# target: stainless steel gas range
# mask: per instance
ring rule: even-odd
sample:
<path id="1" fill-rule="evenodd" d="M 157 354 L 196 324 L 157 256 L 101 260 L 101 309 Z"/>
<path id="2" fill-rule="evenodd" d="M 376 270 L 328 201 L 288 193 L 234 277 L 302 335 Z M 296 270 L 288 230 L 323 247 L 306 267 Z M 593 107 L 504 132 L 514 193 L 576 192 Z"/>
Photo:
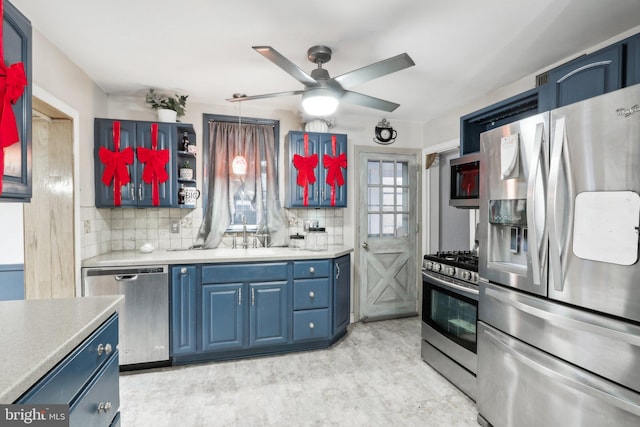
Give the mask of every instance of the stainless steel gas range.
<path id="1" fill-rule="evenodd" d="M 422 333 L 421 354 L 424 360 L 475 401 L 476 390 L 477 350 L 476 327 L 478 316 L 478 257 L 470 251 L 457 251 L 455 252 L 439 252 L 433 255 L 424 255 L 422 272 L 423 284 Z"/>

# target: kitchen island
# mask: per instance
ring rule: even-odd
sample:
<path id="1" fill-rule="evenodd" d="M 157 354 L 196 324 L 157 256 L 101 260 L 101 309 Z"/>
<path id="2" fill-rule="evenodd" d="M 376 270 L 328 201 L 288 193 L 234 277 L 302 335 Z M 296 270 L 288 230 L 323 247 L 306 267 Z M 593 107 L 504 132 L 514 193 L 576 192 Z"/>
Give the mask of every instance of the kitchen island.
<path id="1" fill-rule="evenodd" d="M 2 330 L 0 337 L 0 348 L 2 348 L 2 368 L 0 372 L 0 403 L 5 404 L 13 403 L 32 386 L 36 383 L 95 331 L 101 325 L 116 312 L 123 299 L 118 296 L 103 297 L 50 299 L 0 302 L 0 323 Z"/>

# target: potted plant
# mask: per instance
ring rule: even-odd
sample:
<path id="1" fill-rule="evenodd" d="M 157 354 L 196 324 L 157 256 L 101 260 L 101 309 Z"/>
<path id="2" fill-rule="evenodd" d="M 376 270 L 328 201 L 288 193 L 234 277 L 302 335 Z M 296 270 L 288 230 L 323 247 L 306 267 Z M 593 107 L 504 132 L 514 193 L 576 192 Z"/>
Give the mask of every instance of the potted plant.
<path id="1" fill-rule="evenodd" d="M 168 122 L 176 122 L 179 117 L 184 116 L 185 112 L 186 101 L 189 95 L 181 95 L 175 94 L 174 96 L 162 95 L 155 92 L 155 89 L 151 88 L 145 98 L 146 103 L 150 104 L 151 108 L 157 111 L 159 121 Z"/>
<path id="2" fill-rule="evenodd" d="M 193 179 L 193 171 L 192 166 L 191 166 L 189 161 L 184 161 L 181 165 L 179 171 L 179 177 L 180 179 L 189 180 Z"/>

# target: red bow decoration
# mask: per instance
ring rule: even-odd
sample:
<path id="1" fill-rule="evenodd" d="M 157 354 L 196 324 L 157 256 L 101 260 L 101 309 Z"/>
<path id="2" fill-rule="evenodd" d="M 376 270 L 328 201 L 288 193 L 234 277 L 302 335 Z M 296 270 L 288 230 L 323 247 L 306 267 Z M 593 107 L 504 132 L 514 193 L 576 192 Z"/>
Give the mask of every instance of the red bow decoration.
<path id="1" fill-rule="evenodd" d="M 4 62 L 4 58 L 2 49 L 3 45 L 2 26 L 0 26 L 0 126 L 0 194 L 2 194 L 2 181 L 4 173 L 4 149 L 20 140 L 15 117 L 12 106 L 22 95 L 27 82 L 23 63 L 17 63 L 7 67 Z M 3 18 L 3 1 L 0 0 L 0 14 Z"/>
<path id="2" fill-rule="evenodd" d="M 139 161 L 145 164 L 142 175 L 143 181 L 148 184 L 152 184 L 152 206 L 159 206 L 159 183 L 163 183 L 168 180 L 169 176 L 166 170 L 166 165 L 169 160 L 169 152 L 167 149 L 157 150 L 158 128 L 158 124 L 154 123 L 151 126 L 152 148 L 137 147 L 137 156 Z"/>
<path id="3" fill-rule="evenodd" d="M 336 200 L 336 184 L 340 186 L 344 185 L 344 178 L 341 169 L 346 169 L 347 165 L 347 160 L 346 153 L 342 153 L 336 157 L 336 136 L 332 134 L 332 145 L 333 157 L 326 154 L 323 157 L 323 165 L 327 172 L 326 183 L 331 186 L 331 206 L 335 206 Z"/>
<path id="4" fill-rule="evenodd" d="M 133 164 L 134 154 L 132 147 L 128 147 L 120 152 L 120 122 L 116 121 L 113 124 L 114 152 L 104 147 L 100 147 L 99 152 L 99 157 L 105 168 L 101 179 L 104 185 L 109 186 L 112 180 L 114 184 L 114 206 L 121 206 L 121 186 L 130 183 L 130 178 L 127 166 Z"/>
<path id="5" fill-rule="evenodd" d="M 316 182 L 315 172 L 314 170 L 318 163 L 318 155 L 316 154 L 308 155 L 308 135 L 304 133 L 304 157 L 297 154 L 294 155 L 292 160 L 294 167 L 298 170 L 296 181 L 297 185 L 303 187 L 303 205 L 308 206 L 308 185 Z"/>

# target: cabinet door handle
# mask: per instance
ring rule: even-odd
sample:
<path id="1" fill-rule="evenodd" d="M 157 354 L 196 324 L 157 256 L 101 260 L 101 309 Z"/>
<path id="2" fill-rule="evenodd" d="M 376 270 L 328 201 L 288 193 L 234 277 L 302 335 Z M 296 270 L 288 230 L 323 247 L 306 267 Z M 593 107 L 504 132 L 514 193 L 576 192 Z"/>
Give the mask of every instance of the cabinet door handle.
<path id="1" fill-rule="evenodd" d="M 336 265 L 336 278 L 337 280 L 340 276 L 340 271 L 341 273 L 340 267 L 337 263 Z"/>
<path id="2" fill-rule="evenodd" d="M 130 196 L 133 201 L 135 201 L 135 187 L 136 186 L 132 185 L 130 187 Z"/>
<path id="3" fill-rule="evenodd" d="M 105 402 L 99 402 L 98 406 L 97 407 L 97 412 L 99 413 L 103 412 L 106 413 L 112 409 L 112 403 L 109 401 Z"/>
<path id="4" fill-rule="evenodd" d="M 240 306 L 242 303 L 242 288 L 240 288 L 238 294 L 238 305 Z"/>
<path id="5" fill-rule="evenodd" d="M 319 191 L 317 188 L 315 191 L 315 196 L 316 200 L 318 199 Z"/>
<path id="6" fill-rule="evenodd" d="M 251 304 L 252 306 L 255 305 L 255 289 L 252 289 L 251 292 Z"/>
<path id="7" fill-rule="evenodd" d="M 309 327 L 310 329 L 314 329 L 315 328 L 315 324 L 313 322 L 309 322 Z"/>
<path id="8" fill-rule="evenodd" d="M 104 352 L 107 356 L 108 355 L 112 352 L 113 349 L 111 344 L 107 343 L 106 345 L 100 344 L 99 344 L 97 348 L 97 352 L 98 356 L 101 356 Z"/>
<path id="9" fill-rule="evenodd" d="M 188 271 L 186 267 L 182 267 L 180 270 L 180 273 L 183 274 L 187 274 L 187 270 Z"/>
<path id="10" fill-rule="evenodd" d="M 143 200 L 143 188 L 142 184 L 139 184 L 138 191 L 139 200 Z"/>
<path id="11" fill-rule="evenodd" d="M 314 291 L 310 291 L 309 294 L 310 299 L 314 299 L 315 298 L 315 294 Z"/>

